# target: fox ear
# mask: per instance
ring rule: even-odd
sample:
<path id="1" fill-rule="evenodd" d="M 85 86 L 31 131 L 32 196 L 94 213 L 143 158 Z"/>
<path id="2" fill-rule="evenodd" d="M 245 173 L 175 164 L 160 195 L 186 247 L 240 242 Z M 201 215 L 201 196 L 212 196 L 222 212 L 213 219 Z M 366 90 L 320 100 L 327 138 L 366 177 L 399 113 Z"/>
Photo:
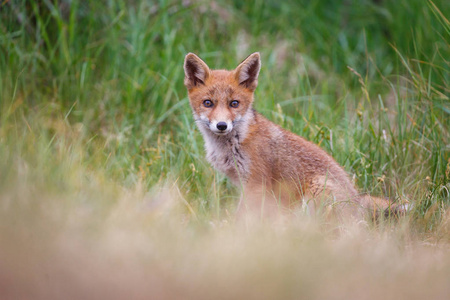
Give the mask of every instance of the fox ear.
<path id="1" fill-rule="evenodd" d="M 258 81 L 258 77 L 261 65 L 259 52 L 255 52 L 245 59 L 235 70 L 235 75 L 236 79 L 239 83 L 239 84 L 244 86 L 252 91 L 256 89 Z"/>
<path id="2" fill-rule="evenodd" d="M 185 58 L 184 64 L 185 78 L 184 83 L 187 88 L 191 89 L 195 86 L 199 85 L 204 84 L 205 80 L 209 77 L 210 72 L 209 68 L 205 62 L 201 60 L 198 56 L 192 53 L 188 53 Z"/>

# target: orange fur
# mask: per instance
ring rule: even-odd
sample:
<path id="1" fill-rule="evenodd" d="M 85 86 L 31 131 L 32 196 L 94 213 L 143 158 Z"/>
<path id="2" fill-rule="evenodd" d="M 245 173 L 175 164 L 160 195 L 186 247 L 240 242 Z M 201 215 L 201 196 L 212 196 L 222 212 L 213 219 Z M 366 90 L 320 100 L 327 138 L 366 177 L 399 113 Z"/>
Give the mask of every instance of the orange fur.
<path id="1" fill-rule="evenodd" d="M 336 216 L 360 216 L 368 209 L 386 209 L 390 204 L 385 200 L 368 196 L 360 196 L 343 168 L 328 154 L 318 146 L 290 132 L 271 122 L 255 111 L 252 107 L 260 66 L 260 58 L 259 53 L 252 54 L 233 71 L 219 70 L 212 70 L 195 54 L 189 53 L 186 57 L 184 67 L 186 76 L 185 81 L 194 117 L 205 139 L 207 158 L 214 167 L 223 172 L 236 184 L 242 187 L 243 195 L 238 209 L 242 212 L 260 212 L 270 214 L 302 205 L 313 211 L 332 206 Z M 231 101 L 238 101 L 238 107 L 233 107 Z M 220 123 L 225 130 L 218 130 Z"/>

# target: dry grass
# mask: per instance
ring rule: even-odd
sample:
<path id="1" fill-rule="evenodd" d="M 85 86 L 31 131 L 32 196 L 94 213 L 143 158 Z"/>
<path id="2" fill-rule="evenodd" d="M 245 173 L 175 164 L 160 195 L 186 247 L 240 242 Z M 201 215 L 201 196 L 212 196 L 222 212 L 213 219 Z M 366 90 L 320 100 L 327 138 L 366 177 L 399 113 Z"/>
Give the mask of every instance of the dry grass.
<path id="1" fill-rule="evenodd" d="M 106 209 L 97 210 L 86 203 L 81 203 L 78 195 L 47 195 L 38 190 L 22 190 L 3 199 L 2 203 L 23 203 L 37 197 L 40 202 L 31 210 L 25 206 L 17 210 L 15 216 L 2 216 L 0 289 L 4 299 L 299 299 L 446 299 L 450 294 L 450 267 L 448 218 L 441 240 L 436 234 L 429 237 L 412 232 L 408 217 L 392 224 L 382 222 L 378 227 L 362 222 L 354 225 L 324 224 L 310 219 L 306 216 L 289 220 L 280 226 L 264 222 L 248 226 L 234 222 L 232 218 L 196 221 L 178 194 L 177 187 L 172 184 L 146 192 L 140 186 L 132 190 L 121 189 L 107 201 L 115 202 Z M 106 197 L 102 190 L 97 190 L 98 197 Z"/>

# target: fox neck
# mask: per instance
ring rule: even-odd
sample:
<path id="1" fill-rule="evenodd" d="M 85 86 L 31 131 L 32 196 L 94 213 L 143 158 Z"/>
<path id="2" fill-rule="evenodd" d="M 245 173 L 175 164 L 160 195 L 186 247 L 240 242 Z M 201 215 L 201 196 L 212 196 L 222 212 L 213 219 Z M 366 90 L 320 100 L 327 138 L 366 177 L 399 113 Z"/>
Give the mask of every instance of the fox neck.
<path id="1" fill-rule="evenodd" d="M 233 122 L 233 128 L 231 132 L 225 135 L 216 135 L 208 128 L 204 126 L 199 126 L 199 128 L 202 133 L 205 143 L 205 147 L 207 155 L 207 159 L 215 168 L 224 173 L 231 179 L 233 183 L 240 185 L 245 181 L 249 174 L 250 164 L 250 159 L 248 155 L 242 147 L 242 143 L 247 137 L 250 125 L 252 125 L 255 121 L 255 111 L 250 107 L 246 114 Z"/>

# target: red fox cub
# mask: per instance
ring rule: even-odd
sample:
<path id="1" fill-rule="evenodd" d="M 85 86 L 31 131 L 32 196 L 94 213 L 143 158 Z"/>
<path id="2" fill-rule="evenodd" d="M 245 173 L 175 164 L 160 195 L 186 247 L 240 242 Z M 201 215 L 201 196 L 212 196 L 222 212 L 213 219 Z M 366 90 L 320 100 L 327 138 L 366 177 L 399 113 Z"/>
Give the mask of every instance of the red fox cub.
<path id="1" fill-rule="evenodd" d="M 322 208 L 342 216 L 355 216 L 360 218 L 367 209 L 381 210 L 389 208 L 389 202 L 378 198 L 367 196 L 360 196 L 345 171 L 334 159 L 318 146 L 290 132 L 271 122 L 255 111 L 252 107 L 261 64 L 259 53 L 253 53 L 232 71 L 222 70 L 210 70 L 206 63 L 193 53 L 186 54 L 184 65 L 185 77 L 184 83 L 186 87 L 196 123 L 203 136 L 208 160 L 215 168 L 226 174 L 233 183 L 242 187 L 242 194 L 237 213 L 252 212 L 272 215 L 283 210 L 293 208 L 298 204 L 312 213 Z"/>

